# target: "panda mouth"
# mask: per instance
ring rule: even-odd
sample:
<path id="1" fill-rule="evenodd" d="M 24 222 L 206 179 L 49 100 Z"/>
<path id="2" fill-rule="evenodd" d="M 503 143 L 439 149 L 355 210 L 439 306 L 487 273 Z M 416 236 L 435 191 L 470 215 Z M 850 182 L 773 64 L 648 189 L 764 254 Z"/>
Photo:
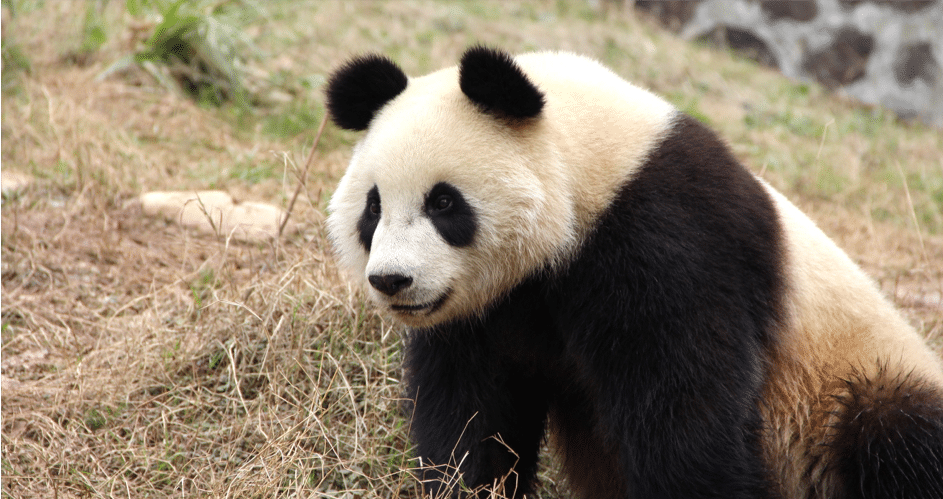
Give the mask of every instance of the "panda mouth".
<path id="1" fill-rule="evenodd" d="M 391 309 L 396 312 L 411 314 L 416 314 L 424 312 L 427 314 L 431 314 L 440 308 L 448 298 L 452 290 L 447 290 L 442 296 L 433 301 L 416 305 L 399 305 L 395 304 L 390 306 Z"/>

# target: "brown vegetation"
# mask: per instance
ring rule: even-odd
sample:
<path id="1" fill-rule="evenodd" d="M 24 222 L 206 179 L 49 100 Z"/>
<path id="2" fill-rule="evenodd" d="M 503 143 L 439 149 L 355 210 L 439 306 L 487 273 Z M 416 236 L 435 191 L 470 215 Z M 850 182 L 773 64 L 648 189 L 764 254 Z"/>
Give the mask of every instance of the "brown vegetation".
<path id="1" fill-rule="evenodd" d="M 480 40 L 516 51 L 553 47 L 595 55 L 628 78 L 653 89 L 721 131 L 741 158 L 796 201 L 879 281 L 940 352 L 943 347 L 943 133 L 898 121 L 881 111 L 861 108 L 722 53 L 691 46 L 620 10 L 594 10 L 580 3 L 548 3 L 278 2 L 247 30 L 260 52 L 251 61 L 258 99 L 251 109 L 203 107 L 158 85 L 143 72 L 132 69 L 101 80 L 96 78 L 108 65 L 135 47 L 150 24 L 124 12 L 124 2 L 105 3 L 101 14 L 109 38 L 98 50 L 80 53 L 84 14 L 100 2 L 14 2 L 16 12 L 3 8 L 2 168 L 34 178 L 28 187 L 4 193 L 2 209 L 2 492 L 5 497 L 125 497 L 204 496 L 418 497 L 415 481 L 404 471 L 411 466 L 404 418 L 399 410 L 399 331 L 377 315 L 335 269 L 322 226 L 326 201 L 344 167 L 354 135 L 329 128 L 291 214 L 300 231 L 280 239 L 252 244 L 194 233 L 166 221 L 143 217 L 132 200 L 147 190 L 222 189 L 241 200 L 268 201 L 286 208 L 299 184 L 323 104 L 319 85 L 329 70 L 351 54 L 369 50 L 389 53 L 413 74 L 452 64 L 467 44 Z M 295 134 L 271 133 L 269 124 L 306 118 L 312 112 L 318 118 Z M 546 472 L 544 498 L 557 496 L 552 473 Z M 29 65 L 11 66 L 13 51 L 26 57 Z"/>

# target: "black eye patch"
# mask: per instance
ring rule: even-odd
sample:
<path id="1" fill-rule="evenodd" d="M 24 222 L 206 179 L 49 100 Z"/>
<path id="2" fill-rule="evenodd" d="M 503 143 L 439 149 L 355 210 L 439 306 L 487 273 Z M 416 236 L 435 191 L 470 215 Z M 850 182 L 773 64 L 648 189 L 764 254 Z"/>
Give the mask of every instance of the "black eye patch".
<path id="1" fill-rule="evenodd" d="M 379 222 L 381 214 L 381 204 L 378 189 L 375 185 L 367 194 L 365 208 L 357 224 L 357 228 L 360 242 L 369 253 L 371 247 L 372 239 Z"/>
<path id="2" fill-rule="evenodd" d="M 477 227 L 476 215 L 473 209 L 466 201 L 459 190 L 447 182 L 441 182 L 432 187 L 426 196 L 424 207 L 425 212 L 432 222 L 438 232 L 448 244 L 457 247 L 463 247 L 472 244 Z"/>

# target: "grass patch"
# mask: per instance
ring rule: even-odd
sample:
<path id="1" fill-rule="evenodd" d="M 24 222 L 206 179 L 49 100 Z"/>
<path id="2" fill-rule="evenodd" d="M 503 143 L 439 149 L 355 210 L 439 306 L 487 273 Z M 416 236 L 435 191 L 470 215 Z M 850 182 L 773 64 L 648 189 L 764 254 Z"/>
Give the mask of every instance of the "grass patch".
<path id="1" fill-rule="evenodd" d="M 18 44 L 14 42 L 8 42 L 5 36 L 2 41 L 2 63 L 3 67 L 2 76 L 2 90 L 4 93 L 12 91 L 18 84 L 22 74 L 29 74 L 31 70 L 31 64 L 29 59 Z"/>
<path id="2" fill-rule="evenodd" d="M 226 2 L 203 0 L 129 0 L 126 4 L 128 13 L 136 17 L 155 11 L 159 18 L 147 37 L 131 55 L 123 57 L 106 69 L 103 76 L 125 69 L 131 64 L 136 64 L 164 86 L 189 96 L 203 105 L 218 106 L 228 102 L 241 106 L 247 105 L 249 97 L 245 82 L 245 62 L 254 49 L 243 29 L 257 16 L 257 8 L 248 2 Z M 85 52 L 96 49 L 104 42 L 105 33 L 91 3 L 88 8 L 81 51 Z"/>
<path id="3" fill-rule="evenodd" d="M 262 128 L 264 133 L 273 137 L 283 139 L 295 137 L 303 132 L 317 130 L 325 111 L 312 104 L 302 102 L 291 104 L 265 118 Z"/>
<path id="4" fill-rule="evenodd" d="M 108 64 L 137 51 L 174 47 L 153 37 L 173 2 L 3 2 L 2 168 L 35 177 L 29 188 L 2 196 L 2 489 L 10 497 L 400 497 L 419 498 L 400 395 L 400 336 L 335 269 L 322 226 L 326 205 L 359 134 L 327 126 L 291 216 L 304 228 L 297 234 L 264 244 L 246 244 L 191 233 L 165 221 L 140 217 L 133 199 L 148 190 L 224 188 L 241 200 L 286 204 L 297 189 L 324 106 L 323 85 L 330 71 L 354 53 L 388 53 L 412 75 L 454 64 L 466 46 L 477 40 L 516 52 L 535 48 L 570 50 L 598 57 L 628 79 L 653 90 L 717 129 L 746 164 L 789 195 L 873 275 L 938 349 L 943 350 L 941 310 L 928 302 L 943 281 L 943 181 L 940 161 L 943 133 L 895 120 L 889 113 L 833 99 L 817 86 L 799 85 L 727 53 L 685 43 L 606 1 L 597 8 L 565 2 L 356 2 L 301 0 L 282 2 L 188 2 L 192 15 L 224 19 L 235 29 L 233 66 L 249 98 L 245 105 L 201 103 L 170 89 L 136 63 L 116 72 Z M 549 459 L 541 470 L 541 498 L 567 497 Z M 150 60 L 168 80 L 173 65 L 155 54 Z"/>
<path id="5" fill-rule="evenodd" d="M 91 2 L 86 8 L 83 26 L 82 39 L 79 49 L 81 54 L 88 54 L 96 51 L 104 44 L 107 39 L 107 35 L 103 19 L 100 14 L 98 6 Z"/>
<path id="6" fill-rule="evenodd" d="M 248 162 L 236 165 L 230 170 L 229 174 L 231 179 L 242 181 L 251 184 L 257 184 L 264 181 L 275 178 L 280 174 L 280 168 L 276 169 L 275 165 L 268 163 L 257 164 Z"/>

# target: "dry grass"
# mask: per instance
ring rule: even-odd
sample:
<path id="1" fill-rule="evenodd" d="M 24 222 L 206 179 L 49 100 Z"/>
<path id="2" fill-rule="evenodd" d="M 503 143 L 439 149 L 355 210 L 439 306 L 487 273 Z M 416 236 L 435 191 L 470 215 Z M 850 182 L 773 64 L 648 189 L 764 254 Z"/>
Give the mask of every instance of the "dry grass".
<path id="1" fill-rule="evenodd" d="M 295 2 L 274 4 L 248 33 L 262 53 L 251 61 L 262 97 L 253 110 L 207 109 L 174 95 L 135 71 L 97 82 L 95 76 L 138 43 L 147 25 L 123 12 L 123 2 L 106 3 L 102 15 L 109 38 L 97 52 L 79 54 L 85 2 L 17 2 L 15 15 L 3 8 L 3 49 L 15 48 L 29 60 L 29 72 L 4 66 L 2 169 L 33 175 L 36 181 L 24 191 L 3 196 L 2 220 L 2 494 L 7 497 L 134 497 L 195 496 L 418 497 L 415 481 L 404 471 L 411 466 L 399 398 L 399 332 L 374 313 L 335 270 L 322 230 L 325 203 L 343 169 L 353 135 L 329 128 L 291 217 L 305 228 L 300 234 L 265 244 L 244 244 L 190 233 L 172 224 L 142 218 L 131 200 L 145 190 L 222 188 L 241 198 L 288 204 L 294 196 L 323 105 L 319 86 L 330 69 L 353 53 L 371 50 L 391 54 L 412 74 L 454 63 L 465 46 L 479 39 L 514 51 L 554 47 L 595 55 L 632 80 L 653 88 L 722 131 L 740 157 L 792 197 L 880 281 L 939 350 L 943 352 L 943 133 L 895 121 L 878 111 L 857 107 L 724 54 L 686 44 L 617 10 L 595 11 L 578 2 L 560 3 Z M 270 124 L 309 120 L 300 134 L 272 135 Z M 543 497 L 559 497 L 552 473 L 545 471 Z"/>

